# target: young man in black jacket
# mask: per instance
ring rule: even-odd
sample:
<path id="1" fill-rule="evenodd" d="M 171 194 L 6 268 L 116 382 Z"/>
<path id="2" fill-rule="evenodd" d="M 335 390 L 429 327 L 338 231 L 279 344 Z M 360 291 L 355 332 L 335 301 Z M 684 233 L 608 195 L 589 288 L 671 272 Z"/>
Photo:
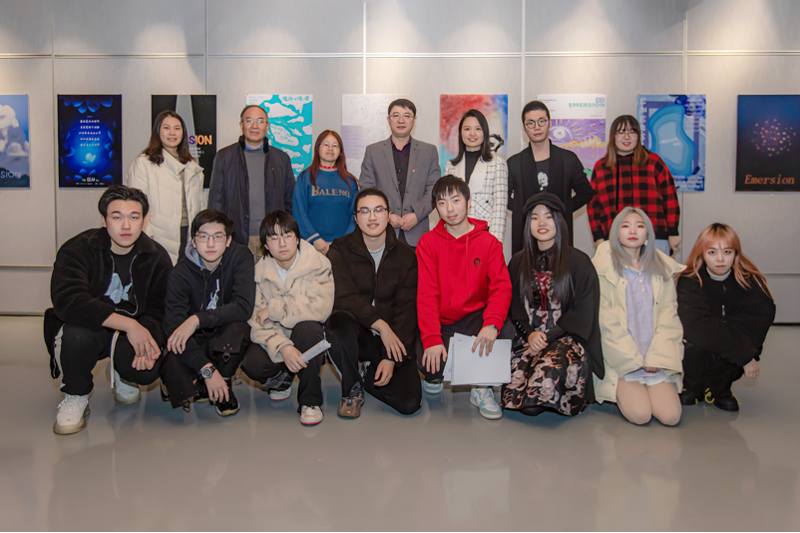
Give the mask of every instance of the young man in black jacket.
<path id="1" fill-rule="evenodd" d="M 331 346 L 329 356 L 342 377 L 342 397 L 336 413 L 341 417 L 358 418 L 364 401 L 364 390 L 403 414 L 412 414 L 421 407 L 421 384 L 415 364 L 415 349 L 417 333 L 417 262 L 415 254 L 397 239 L 393 231 L 387 231 L 390 212 L 386 195 L 378 189 L 368 188 L 359 192 L 355 200 L 357 227 L 353 233 L 337 239 L 331 244 L 327 256 L 331 262 L 335 288 L 334 310 L 326 324 L 326 333 Z"/>
<path id="2" fill-rule="evenodd" d="M 51 280 L 51 296 L 53 307 L 46 311 L 44 321 L 45 341 L 51 357 L 51 376 L 61 379 L 65 399 L 59 404 L 54 431 L 59 434 L 77 433 L 86 426 L 85 417 L 89 414 L 88 397 L 93 388 L 92 370 L 98 360 L 110 356 L 109 369 L 115 400 L 123 404 L 135 403 L 142 397 L 138 385 L 149 385 L 161 376 L 168 385 L 177 377 L 177 361 L 170 362 L 161 356 L 166 337 L 163 330 L 165 292 L 172 262 L 165 249 L 142 232 L 149 205 L 146 195 L 140 190 L 117 185 L 107 189 L 100 198 L 98 206 L 102 219 L 102 228 L 87 230 L 67 241 L 58 251 Z"/>
<path id="3" fill-rule="evenodd" d="M 239 405 L 231 386 L 231 379 L 241 362 L 250 337 L 250 328 L 247 322 L 253 313 L 255 289 L 253 256 L 245 246 L 232 242 L 232 221 L 220 211 L 207 209 L 197 213 L 191 225 L 191 242 L 183 252 L 186 260 L 179 262 L 169 276 L 166 300 L 165 332 L 169 336 L 166 349 L 176 356 L 180 362 L 182 380 L 179 386 L 168 389 L 168 395 L 173 407 L 184 405 L 194 396 L 196 401 L 212 400 L 220 417 L 238 413 Z"/>

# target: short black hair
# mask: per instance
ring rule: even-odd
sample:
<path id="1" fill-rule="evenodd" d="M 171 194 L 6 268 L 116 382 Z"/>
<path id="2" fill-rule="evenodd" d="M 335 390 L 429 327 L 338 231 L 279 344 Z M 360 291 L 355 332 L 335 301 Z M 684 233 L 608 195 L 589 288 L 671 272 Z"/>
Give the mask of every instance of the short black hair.
<path id="1" fill-rule="evenodd" d="M 370 188 L 366 188 L 359 191 L 355 198 L 354 204 L 356 212 L 358 210 L 359 202 L 362 198 L 369 196 L 375 196 L 379 197 L 384 201 L 387 208 L 391 211 L 388 200 L 387 196 L 380 190 L 371 186 Z"/>
<path id="2" fill-rule="evenodd" d="M 399 107 L 406 108 L 411 110 L 415 117 L 417 112 L 416 107 L 414 103 L 407 99 L 397 99 L 389 104 L 387 115 L 391 115 L 392 109 L 395 107 Z"/>
<path id="3" fill-rule="evenodd" d="M 213 223 L 217 223 L 222 224 L 225 228 L 225 232 L 226 236 L 231 236 L 233 232 L 233 222 L 223 213 L 214 209 L 206 209 L 199 212 L 194 218 L 191 224 L 191 228 L 190 232 L 191 238 L 195 237 L 201 227 L 206 224 Z"/>
<path id="4" fill-rule="evenodd" d="M 545 112 L 549 121 L 551 117 L 549 109 L 546 104 L 538 100 L 534 100 L 526 104 L 522 112 L 521 118 L 524 125 L 525 121 L 525 115 L 532 111 L 540 110 Z"/>
<path id="5" fill-rule="evenodd" d="M 301 237 L 299 227 L 295 219 L 287 212 L 281 210 L 277 210 L 269 213 L 265 216 L 261 223 L 259 233 L 261 244 L 265 247 L 268 237 L 274 236 L 280 234 L 275 231 L 276 226 L 279 228 L 281 233 L 286 232 L 293 232 L 297 238 L 299 250 Z M 265 253 L 269 256 L 269 251 L 265 248 Z"/>
<path id="6" fill-rule="evenodd" d="M 135 188 L 131 188 L 124 185 L 112 185 L 104 191 L 99 200 L 98 205 L 98 209 L 103 218 L 107 218 L 108 206 L 113 202 L 118 200 L 125 201 L 135 201 L 141 204 L 142 210 L 142 217 L 147 216 L 149 209 L 149 202 L 145 193 L 139 189 Z"/>
<path id="7" fill-rule="evenodd" d="M 243 109 L 240 114 L 240 121 L 244 120 L 243 119 L 243 116 L 246 111 L 251 108 L 257 108 L 263 111 L 265 114 L 268 121 L 268 114 L 267 110 L 262 107 L 262 106 L 254 104 L 249 104 L 251 105 L 246 105 Z"/>
<path id="8" fill-rule="evenodd" d="M 470 190 L 468 185 L 465 181 L 458 177 L 453 175 L 445 175 L 438 180 L 434 186 L 432 192 L 432 205 L 435 210 L 437 201 L 448 195 L 455 193 L 459 193 L 468 201 L 470 198 Z"/>

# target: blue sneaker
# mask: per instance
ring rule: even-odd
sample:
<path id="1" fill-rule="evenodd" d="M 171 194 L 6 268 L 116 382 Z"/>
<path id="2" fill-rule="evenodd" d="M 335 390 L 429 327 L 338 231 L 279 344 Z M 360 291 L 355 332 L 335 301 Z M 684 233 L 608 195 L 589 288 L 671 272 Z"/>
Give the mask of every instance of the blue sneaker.
<path id="1" fill-rule="evenodd" d="M 424 392 L 431 394 L 438 394 L 442 392 L 444 386 L 442 382 L 438 383 L 433 383 L 423 380 L 422 384 L 422 388 Z"/>
<path id="2" fill-rule="evenodd" d="M 502 418 L 503 414 L 502 410 L 495 399 L 493 389 L 486 387 L 474 387 L 471 392 L 470 399 L 470 403 L 478 407 L 480 414 L 487 419 L 498 419 Z"/>

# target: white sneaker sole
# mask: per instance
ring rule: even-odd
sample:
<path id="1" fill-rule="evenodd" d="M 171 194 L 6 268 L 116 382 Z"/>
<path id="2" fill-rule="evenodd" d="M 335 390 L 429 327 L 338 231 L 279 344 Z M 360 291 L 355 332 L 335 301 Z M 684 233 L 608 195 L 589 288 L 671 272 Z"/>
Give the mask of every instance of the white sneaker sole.
<path id="1" fill-rule="evenodd" d="M 141 392 L 137 395 L 129 397 L 124 397 L 117 394 L 116 389 L 114 392 L 114 399 L 117 404 L 124 405 L 130 405 L 139 402 L 141 399 Z"/>
<path id="2" fill-rule="evenodd" d="M 324 417 L 320 417 L 318 420 L 304 421 L 301 417 L 300 421 L 302 425 L 307 426 L 311 426 L 316 425 L 322 422 Z"/>
<path id="3" fill-rule="evenodd" d="M 77 424 L 71 425 L 62 426 L 58 424 L 58 421 L 56 421 L 53 427 L 54 433 L 61 435 L 65 435 L 74 434 L 79 432 L 83 430 L 86 426 L 86 419 L 90 414 L 90 410 L 88 404 L 84 411 L 83 415 L 80 420 Z"/>
<path id="4" fill-rule="evenodd" d="M 470 403 L 476 407 L 477 407 L 479 412 L 483 417 L 487 419 L 494 420 L 502 418 L 503 414 L 502 410 L 496 414 L 492 414 L 486 413 L 482 410 L 477 402 L 470 396 Z"/>
<path id="5" fill-rule="evenodd" d="M 274 402 L 279 402 L 284 401 L 290 398 L 291 394 L 291 389 L 287 389 L 287 391 L 276 391 L 276 393 L 273 397 L 273 394 L 269 394 L 270 400 Z"/>

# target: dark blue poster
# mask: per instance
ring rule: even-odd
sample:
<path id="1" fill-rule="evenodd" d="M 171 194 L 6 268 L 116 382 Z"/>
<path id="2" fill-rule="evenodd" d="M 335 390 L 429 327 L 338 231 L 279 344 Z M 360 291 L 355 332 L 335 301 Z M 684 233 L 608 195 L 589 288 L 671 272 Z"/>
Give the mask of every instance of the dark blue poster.
<path id="1" fill-rule="evenodd" d="M 738 100 L 737 145 L 736 166 L 736 191 L 800 191 L 800 119 L 800 95 L 739 95 Z"/>
<path id="2" fill-rule="evenodd" d="M 122 184 L 121 95 L 58 95 L 58 129 L 59 187 L 107 187 L 114 184 Z"/>

